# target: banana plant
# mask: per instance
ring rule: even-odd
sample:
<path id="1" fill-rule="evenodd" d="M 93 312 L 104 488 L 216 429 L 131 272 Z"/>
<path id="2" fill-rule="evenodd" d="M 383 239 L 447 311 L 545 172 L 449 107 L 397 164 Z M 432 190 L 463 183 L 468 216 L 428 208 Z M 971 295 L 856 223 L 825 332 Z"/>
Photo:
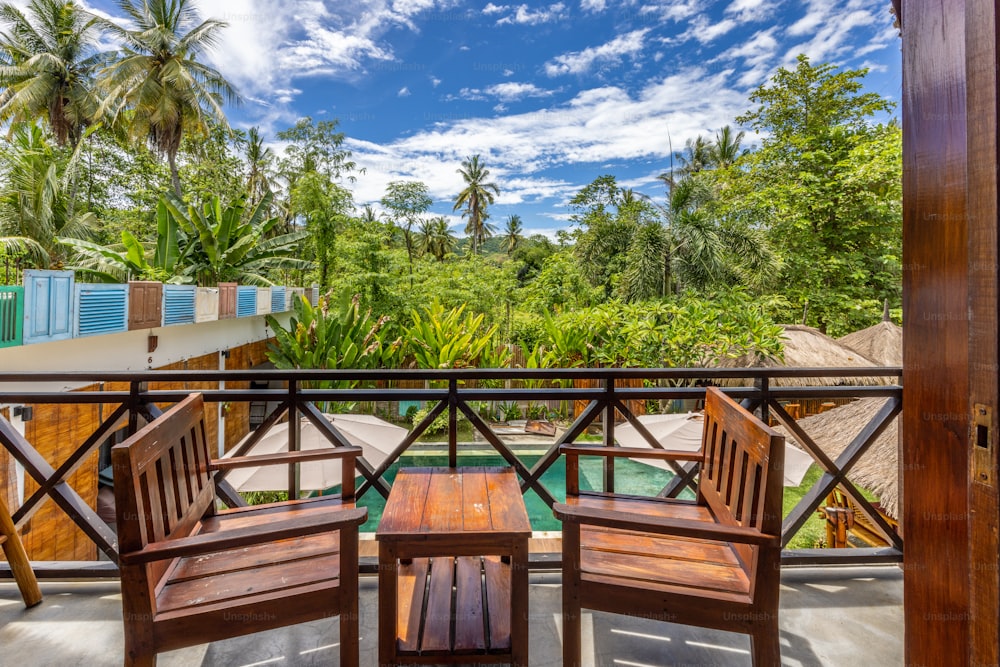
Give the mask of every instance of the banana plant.
<path id="1" fill-rule="evenodd" d="M 185 204 L 171 192 L 162 199 L 166 209 L 190 240 L 197 239 L 197 245 L 191 256 L 191 271 L 202 285 L 214 285 L 224 281 L 234 281 L 243 284 L 265 286 L 273 284 L 266 275 L 272 270 L 309 270 L 313 263 L 296 257 L 297 243 L 308 236 L 308 232 L 303 230 L 273 237 L 269 236 L 281 219 L 277 217 L 265 218 L 274 195 L 267 193 L 250 212 L 246 212 L 246 196 L 242 195 L 224 208 L 218 196 L 213 196 L 199 207 Z"/>
<path id="2" fill-rule="evenodd" d="M 499 325 L 493 325 L 483 330 L 484 315 L 464 314 L 466 304 L 447 311 L 436 299 L 432 304 L 424 307 L 422 314 L 415 310 L 411 312 L 412 325 L 406 332 L 407 351 L 419 368 L 432 369 L 448 369 L 476 367 L 481 357 L 492 345 Z"/>
<path id="3" fill-rule="evenodd" d="M 120 246 L 110 247 L 75 238 L 57 238 L 58 242 L 74 250 L 76 265 L 70 267 L 85 275 L 91 280 L 110 283 L 118 283 L 130 280 L 154 280 L 173 283 L 193 283 L 194 278 L 189 269 L 188 261 L 195 247 L 187 238 L 168 211 L 165 202 L 161 200 L 157 208 L 157 235 L 155 244 L 151 251 L 127 230 L 122 230 L 122 242 Z"/>

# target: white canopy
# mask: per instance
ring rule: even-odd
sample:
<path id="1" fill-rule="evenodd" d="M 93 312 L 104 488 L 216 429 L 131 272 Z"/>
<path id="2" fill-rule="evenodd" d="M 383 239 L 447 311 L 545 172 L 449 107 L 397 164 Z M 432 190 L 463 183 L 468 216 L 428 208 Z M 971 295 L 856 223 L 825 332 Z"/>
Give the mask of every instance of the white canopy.
<path id="1" fill-rule="evenodd" d="M 362 447 L 364 458 L 374 466 L 380 465 L 397 445 L 407 436 L 407 430 L 370 415 L 358 414 L 324 414 L 325 418 L 353 445 Z M 240 491 L 265 491 L 286 489 L 288 482 L 288 468 L 283 464 L 270 466 L 233 469 L 226 478 L 233 487 Z M 341 484 L 342 463 L 339 459 L 325 460 L 300 463 L 300 488 L 304 490 L 322 490 Z M 288 451 L 288 422 L 274 425 L 245 455 L 258 455 Z M 302 418 L 299 448 L 303 451 L 335 446 L 307 418 Z M 222 457 L 231 458 L 235 448 Z"/>

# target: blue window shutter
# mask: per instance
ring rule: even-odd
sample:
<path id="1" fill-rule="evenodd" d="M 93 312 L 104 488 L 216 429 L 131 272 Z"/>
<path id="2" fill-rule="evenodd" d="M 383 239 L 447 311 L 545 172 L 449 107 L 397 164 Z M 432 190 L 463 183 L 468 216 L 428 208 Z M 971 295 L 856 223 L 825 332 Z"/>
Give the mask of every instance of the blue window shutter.
<path id="1" fill-rule="evenodd" d="M 195 317 L 195 309 L 196 287 L 192 285 L 178 285 L 166 284 L 163 288 L 163 326 L 194 323 Z"/>
<path id="2" fill-rule="evenodd" d="M 257 305 L 257 289 L 253 286 L 237 286 L 237 308 L 236 317 L 244 317 L 256 315 Z"/>
<path id="3" fill-rule="evenodd" d="M 286 311 L 286 288 L 283 286 L 271 286 L 271 313 L 278 313 Z"/>
<path id="4" fill-rule="evenodd" d="M 128 284 L 76 284 L 75 289 L 75 301 L 76 319 L 74 327 L 74 336 L 78 337 L 123 332 L 128 330 Z"/>
<path id="5" fill-rule="evenodd" d="M 23 331 L 25 344 L 68 339 L 73 336 L 74 276 L 72 271 L 26 270 L 24 274 L 25 300 L 24 323 Z"/>

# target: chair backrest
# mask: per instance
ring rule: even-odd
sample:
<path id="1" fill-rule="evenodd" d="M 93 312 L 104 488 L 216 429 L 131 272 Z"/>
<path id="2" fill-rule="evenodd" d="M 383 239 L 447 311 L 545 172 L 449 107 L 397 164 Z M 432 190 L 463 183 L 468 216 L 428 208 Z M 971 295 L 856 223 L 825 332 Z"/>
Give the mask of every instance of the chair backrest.
<path id="1" fill-rule="evenodd" d="M 710 507 L 718 522 L 725 524 L 753 528 L 775 535 L 781 532 L 784 454 L 784 437 L 766 425 L 715 387 L 709 387 L 706 396 L 703 441 L 704 462 L 699 480 L 699 500 Z M 759 548 L 747 545 L 736 545 L 746 570 L 755 569 Z"/>
<path id="2" fill-rule="evenodd" d="M 192 394 L 119 445 L 112 447 L 112 456 L 119 550 L 124 553 L 139 550 L 150 543 L 189 535 L 203 516 L 214 511 L 215 492 L 213 476 L 209 469 L 210 456 L 206 439 L 202 394 Z M 159 562 L 148 565 L 147 575 L 151 581 L 157 581 L 170 563 Z"/>

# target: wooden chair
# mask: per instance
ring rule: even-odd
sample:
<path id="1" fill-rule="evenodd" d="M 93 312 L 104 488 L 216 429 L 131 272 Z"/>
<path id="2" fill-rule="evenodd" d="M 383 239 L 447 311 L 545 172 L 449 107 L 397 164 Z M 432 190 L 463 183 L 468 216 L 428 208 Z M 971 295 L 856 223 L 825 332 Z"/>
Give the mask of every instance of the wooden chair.
<path id="1" fill-rule="evenodd" d="M 816 510 L 826 522 L 827 548 L 843 548 L 856 546 L 848 539 L 848 532 L 869 547 L 882 547 L 890 545 L 876 526 L 852 498 L 838 486 L 829 494 L 826 506 Z M 873 506 L 887 523 L 894 528 L 898 528 L 898 521 L 882 511 L 881 503 L 875 502 Z"/>
<path id="2" fill-rule="evenodd" d="M 340 614 L 340 665 L 358 665 L 358 526 L 367 519 L 367 510 L 354 505 L 354 469 L 360 447 L 345 447 L 211 461 L 205 434 L 202 396 L 195 393 L 112 450 L 122 589 L 126 665 L 155 665 L 156 653 Z M 343 463 L 343 494 L 339 495 L 217 511 L 213 471 L 225 467 L 275 464 L 314 459 L 321 456 L 340 457 Z"/>
<path id="3" fill-rule="evenodd" d="M 42 600 L 42 595 L 28 557 L 17 533 L 15 525 L 4 500 L 0 496 L 0 542 L 4 555 L 10 566 L 14 578 L 17 584 L 25 606 L 29 608 L 39 604 Z"/>
<path id="4" fill-rule="evenodd" d="M 581 665 L 581 607 L 751 635 L 753 663 L 761 667 L 780 665 L 778 616 L 784 439 L 715 388 L 707 389 L 702 450 L 698 452 L 595 446 L 562 446 L 566 459 L 567 503 L 554 505 L 555 515 L 563 521 L 563 580 L 564 666 Z M 585 455 L 701 462 L 696 502 L 579 490 L 579 458 Z"/>

